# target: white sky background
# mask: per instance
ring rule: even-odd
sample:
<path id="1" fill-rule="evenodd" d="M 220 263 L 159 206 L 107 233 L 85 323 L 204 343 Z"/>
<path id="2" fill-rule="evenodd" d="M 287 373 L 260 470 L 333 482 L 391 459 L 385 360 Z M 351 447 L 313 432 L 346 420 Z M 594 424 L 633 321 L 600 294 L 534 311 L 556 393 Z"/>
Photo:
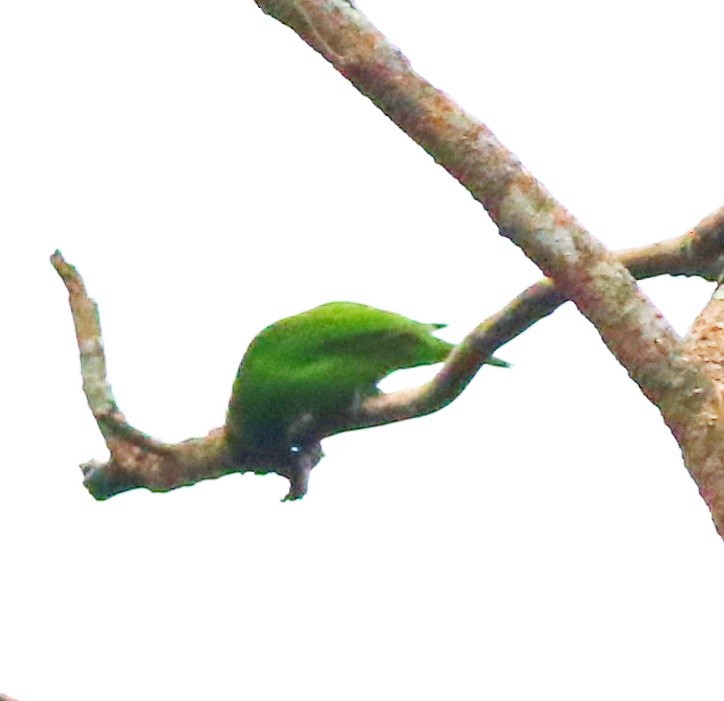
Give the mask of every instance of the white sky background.
<path id="1" fill-rule="evenodd" d="M 281 503 L 287 485 L 280 477 L 232 476 L 159 496 L 139 490 L 96 504 L 82 486 L 78 463 L 108 455 L 81 392 L 77 351 L 64 288 L 47 260 L 56 247 L 78 267 L 100 308 L 112 385 L 119 404 L 133 425 L 163 440 L 181 440 L 222 424 L 232 380 L 245 347 L 263 325 L 326 301 L 354 299 L 428 321 L 447 321 L 446 338 L 457 339 L 539 276 L 462 188 L 294 34 L 262 13 L 251 0 L 102 2 L 25 0 L 0 6 L 0 229 L 4 237 L 1 418 L 5 436 L 0 481 L 0 690 L 24 701 L 367 699 L 712 699 L 721 696 L 724 547 L 661 419 L 570 304 L 500 351 L 513 370 L 485 369 L 455 404 L 432 417 L 330 439 L 303 502 Z M 424 74 L 487 124 L 591 231 L 614 249 L 679 235 L 722 203 L 721 17 L 716 3 L 606 3 L 359 0 L 359 5 Z M 663 277 L 644 287 L 682 334 L 711 294 L 711 284 Z M 426 371 L 385 386 L 389 388 L 430 376 Z"/>

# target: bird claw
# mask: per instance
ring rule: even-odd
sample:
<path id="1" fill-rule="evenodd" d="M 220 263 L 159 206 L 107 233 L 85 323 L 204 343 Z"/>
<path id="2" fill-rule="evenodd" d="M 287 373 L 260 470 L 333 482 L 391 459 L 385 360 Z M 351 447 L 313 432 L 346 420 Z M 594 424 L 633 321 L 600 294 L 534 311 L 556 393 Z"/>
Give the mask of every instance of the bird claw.
<path id="1" fill-rule="evenodd" d="M 290 461 L 290 468 L 287 476 L 290 482 L 290 487 L 289 491 L 282 501 L 288 501 L 300 499 L 307 493 L 309 477 L 312 469 L 317 465 L 323 456 L 321 444 L 317 442 L 303 449 L 292 451 Z"/>

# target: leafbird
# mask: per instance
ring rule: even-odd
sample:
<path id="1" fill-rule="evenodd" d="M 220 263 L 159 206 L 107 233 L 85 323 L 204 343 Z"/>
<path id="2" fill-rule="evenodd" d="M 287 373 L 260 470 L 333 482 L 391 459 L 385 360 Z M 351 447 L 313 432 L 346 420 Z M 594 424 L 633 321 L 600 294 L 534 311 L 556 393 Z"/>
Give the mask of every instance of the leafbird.
<path id="1" fill-rule="evenodd" d="M 305 438 L 314 428 L 333 422 L 336 416 L 350 412 L 365 398 L 379 393 L 378 383 L 395 370 L 444 362 L 454 345 L 432 335 L 446 325 L 420 323 L 395 313 L 352 302 L 331 302 L 271 324 L 254 338 L 243 357 L 236 376 L 227 416 L 227 429 L 232 445 L 255 451 L 294 451 L 300 449 Z M 508 366 L 505 361 L 492 357 L 485 362 L 498 366 Z"/>

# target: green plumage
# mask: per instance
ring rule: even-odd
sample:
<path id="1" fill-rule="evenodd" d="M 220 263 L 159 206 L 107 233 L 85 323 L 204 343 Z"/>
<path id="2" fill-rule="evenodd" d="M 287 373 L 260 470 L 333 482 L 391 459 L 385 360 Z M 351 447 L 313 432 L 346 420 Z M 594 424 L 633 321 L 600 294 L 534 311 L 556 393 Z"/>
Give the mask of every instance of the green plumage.
<path id="1" fill-rule="evenodd" d="M 365 397 L 378 393 L 377 382 L 398 369 L 443 362 L 454 346 L 431 335 L 444 324 L 423 324 L 393 313 L 351 302 L 332 302 L 271 324 L 255 337 L 244 355 L 235 380 L 226 424 L 233 444 L 256 450 L 288 450 L 297 445 L 296 441 L 306 429 L 332 422 L 335 416 L 348 411 Z M 488 362 L 495 365 L 508 365 L 492 357 Z"/>

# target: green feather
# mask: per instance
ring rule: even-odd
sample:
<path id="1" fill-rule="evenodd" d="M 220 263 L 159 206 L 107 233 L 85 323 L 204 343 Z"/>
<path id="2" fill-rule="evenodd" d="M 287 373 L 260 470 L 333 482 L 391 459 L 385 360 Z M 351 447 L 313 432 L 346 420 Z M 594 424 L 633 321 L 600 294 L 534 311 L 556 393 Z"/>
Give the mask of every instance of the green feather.
<path id="1" fill-rule="evenodd" d="M 431 335 L 445 325 L 420 323 L 394 313 L 351 302 L 332 302 L 274 323 L 256 336 L 245 353 L 236 376 L 227 418 L 227 427 L 233 446 L 262 450 L 287 450 L 296 445 L 297 433 L 333 421 L 335 416 L 348 411 L 363 398 L 378 393 L 377 384 L 395 370 L 444 362 L 454 345 Z M 487 361 L 495 365 L 508 365 L 496 357 Z"/>

